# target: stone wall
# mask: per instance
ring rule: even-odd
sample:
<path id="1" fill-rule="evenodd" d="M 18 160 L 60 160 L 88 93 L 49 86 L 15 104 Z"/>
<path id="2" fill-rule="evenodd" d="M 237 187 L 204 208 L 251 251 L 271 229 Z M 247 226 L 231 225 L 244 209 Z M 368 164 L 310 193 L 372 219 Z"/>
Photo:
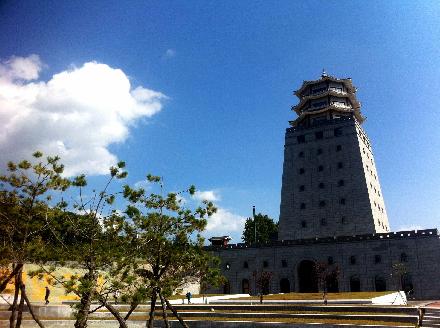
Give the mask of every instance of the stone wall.
<path id="1" fill-rule="evenodd" d="M 371 149 L 365 134 L 355 119 L 349 117 L 344 119 L 328 121 L 324 124 L 309 128 L 287 128 L 285 145 L 281 195 L 279 239 L 283 240 L 354 234 L 360 234 L 389 231 L 388 221 Z M 322 133 L 322 138 L 316 136 Z M 297 137 L 304 138 L 303 142 Z"/>
<path id="2" fill-rule="evenodd" d="M 440 298 L 440 283 L 437 276 L 440 271 L 440 239 L 436 229 L 412 231 L 328 238 L 322 238 L 276 242 L 270 245 L 251 246 L 243 244 L 231 245 L 224 248 L 211 248 L 214 254 L 220 257 L 222 261 L 222 271 L 229 281 L 230 293 L 243 293 L 243 280 L 249 281 L 250 294 L 257 294 L 256 279 L 261 272 L 269 272 L 273 275 L 270 280 L 270 293 L 279 293 L 281 279 L 288 279 L 290 286 L 290 291 L 300 292 L 299 269 L 302 262 L 306 260 L 326 263 L 333 262 L 331 266 L 339 268 L 340 272 L 337 280 L 339 291 L 351 291 L 350 280 L 358 277 L 360 284 L 360 291 L 376 291 L 376 280 L 381 279 L 385 282 L 387 290 L 401 290 L 400 279 L 393 268 L 397 263 L 404 268 L 411 277 L 414 293 L 417 298 L 436 299 Z M 221 287 L 210 292 L 229 292 Z"/>

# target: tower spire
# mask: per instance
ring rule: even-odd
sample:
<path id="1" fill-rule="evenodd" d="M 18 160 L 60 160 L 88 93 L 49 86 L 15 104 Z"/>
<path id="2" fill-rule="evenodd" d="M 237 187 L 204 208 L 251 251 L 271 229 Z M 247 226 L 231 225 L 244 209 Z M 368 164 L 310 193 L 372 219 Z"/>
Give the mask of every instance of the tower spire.
<path id="1" fill-rule="evenodd" d="M 326 72 L 325 68 L 323 68 L 321 77 L 323 78 L 328 76 Z"/>

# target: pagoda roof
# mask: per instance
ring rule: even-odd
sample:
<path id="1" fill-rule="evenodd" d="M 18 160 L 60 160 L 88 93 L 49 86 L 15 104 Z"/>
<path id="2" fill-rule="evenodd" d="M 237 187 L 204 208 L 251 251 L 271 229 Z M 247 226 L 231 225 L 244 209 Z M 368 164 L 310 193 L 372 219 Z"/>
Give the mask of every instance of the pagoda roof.
<path id="1" fill-rule="evenodd" d="M 312 95 L 308 95 L 301 98 L 300 103 L 297 105 L 292 107 L 292 111 L 293 110 L 299 115 L 300 115 L 302 111 L 301 109 L 308 100 L 321 98 L 321 97 L 329 95 L 344 98 L 348 98 L 355 109 L 359 109 L 361 106 L 360 102 L 358 101 L 353 93 L 344 92 L 340 92 L 335 90 L 330 89 L 323 92 L 316 94 Z"/>
<path id="2" fill-rule="evenodd" d="M 349 92 L 356 92 L 356 88 L 352 83 L 352 82 L 351 78 L 339 79 L 335 77 L 328 75 L 322 75 L 320 79 L 317 80 L 303 81 L 303 83 L 299 90 L 294 91 L 294 94 L 300 98 L 303 91 L 310 85 L 317 84 L 326 81 L 331 81 L 336 82 L 343 83 Z"/>
<path id="3" fill-rule="evenodd" d="M 360 108 L 349 108 L 332 105 L 330 105 L 321 109 L 313 111 L 305 111 L 300 113 L 298 118 L 292 121 L 289 121 L 290 125 L 294 127 L 296 126 L 308 116 L 323 113 L 327 111 L 331 110 L 344 113 L 350 112 L 354 114 L 355 117 L 359 123 L 363 123 L 364 122 L 366 118 L 362 115 L 359 109 Z"/>

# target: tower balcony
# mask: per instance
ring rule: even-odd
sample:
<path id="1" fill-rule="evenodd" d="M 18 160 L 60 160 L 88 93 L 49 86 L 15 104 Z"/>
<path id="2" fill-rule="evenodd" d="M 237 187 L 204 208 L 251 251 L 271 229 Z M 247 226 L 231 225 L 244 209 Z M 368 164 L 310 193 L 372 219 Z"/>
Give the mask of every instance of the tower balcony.
<path id="1" fill-rule="evenodd" d="M 335 83 L 339 83 L 343 85 L 343 89 L 350 93 L 355 93 L 357 89 L 356 88 L 352 83 L 351 79 L 350 78 L 342 79 L 338 79 L 338 78 L 327 75 L 323 76 L 321 76 L 321 78 L 317 80 L 307 81 L 303 81 L 303 83 L 301 87 L 296 91 L 294 91 L 294 94 L 300 98 L 302 98 L 304 94 L 310 95 L 311 87 L 315 85 L 317 85 L 324 82 L 330 83 L 334 82 Z M 331 88 L 333 86 L 329 85 L 328 86 L 328 87 L 323 90 L 326 91 L 325 89 Z M 315 90 L 315 92 L 317 91 L 319 90 Z"/>
<path id="2" fill-rule="evenodd" d="M 314 105 L 313 103 L 310 108 L 314 108 L 315 109 L 327 106 L 327 104 L 330 100 L 330 104 L 337 103 L 339 102 L 333 100 L 329 98 L 324 100 L 325 97 L 335 97 L 348 99 L 349 103 L 355 108 L 360 108 L 360 102 L 358 101 L 353 93 L 332 89 L 330 88 L 315 94 L 308 95 L 301 98 L 300 103 L 294 106 L 292 106 L 292 110 L 296 112 L 299 115 L 304 111 L 310 110 L 307 108 L 303 108 L 309 103 L 313 101 L 318 99 L 323 98 L 323 103 L 326 102 L 324 106 L 324 104 L 320 107 L 316 106 L 316 100 Z"/>
<path id="3" fill-rule="evenodd" d="M 318 114 L 323 114 L 327 112 L 338 112 L 348 114 L 352 114 L 360 124 L 365 121 L 365 117 L 361 113 L 359 107 L 354 107 L 337 103 L 333 103 L 329 105 L 328 104 L 320 108 L 313 108 L 302 110 L 298 117 L 294 120 L 289 122 L 291 126 L 295 127 L 306 118 L 310 116 L 314 116 Z"/>
<path id="4" fill-rule="evenodd" d="M 302 95 L 301 98 L 302 99 L 306 98 L 309 99 L 313 99 L 317 97 L 319 97 L 328 93 L 332 95 L 346 95 L 349 93 L 348 92 L 343 90 L 340 88 L 332 87 L 328 87 L 330 88 L 325 88 L 313 91 L 306 95 Z"/>

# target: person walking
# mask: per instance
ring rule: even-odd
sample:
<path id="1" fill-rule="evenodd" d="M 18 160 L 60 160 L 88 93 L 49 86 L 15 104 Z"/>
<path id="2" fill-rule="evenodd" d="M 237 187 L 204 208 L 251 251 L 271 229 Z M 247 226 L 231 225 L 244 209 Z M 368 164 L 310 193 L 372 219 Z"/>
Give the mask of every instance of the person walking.
<path id="1" fill-rule="evenodd" d="M 192 303 L 191 302 L 191 298 L 192 296 L 191 292 L 187 292 L 186 295 L 187 301 L 188 299 L 188 304 Z"/>
<path id="2" fill-rule="evenodd" d="M 324 291 L 323 296 L 324 305 L 327 305 L 328 301 L 327 297 L 327 293 L 328 292 Z"/>
<path id="3" fill-rule="evenodd" d="M 114 304 L 117 305 L 118 303 L 118 301 L 120 296 L 120 292 L 121 291 L 117 290 L 115 291 L 113 297 L 114 295 Z"/>
<path id="4" fill-rule="evenodd" d="M 46 286 L 45 289 L 45 303 L 46 305 L 50 303 L 49 302 L 50 290 L 48 286 Z"/>

